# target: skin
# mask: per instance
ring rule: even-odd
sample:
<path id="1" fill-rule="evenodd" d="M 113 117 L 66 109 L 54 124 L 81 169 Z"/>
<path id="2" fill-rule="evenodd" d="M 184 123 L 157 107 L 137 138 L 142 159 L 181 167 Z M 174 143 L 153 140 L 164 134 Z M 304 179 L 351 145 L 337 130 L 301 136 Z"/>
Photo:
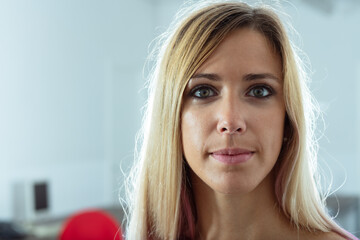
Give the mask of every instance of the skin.
<path id="1" fill-rule="evenodd" d="M 181 124 L 184 156 L 191 169 L 191 180 L 197 213 L 197 219 L 198 239 L 343 239 L 334 234 L 312 234 L 294 229 L 288 220 L 277 207 L 273 188 L 275 178 L 272 170 L 278 158 L 283 141 L 283 137 L 285 114 L 285 107 L 282 90 L 283 86 L 281 59 L 262 34 L 254 30 L 243 28 L 230 33 L 191 78 L 185 90 Z M 242 149 L 243 155 L 242 159 L 247 161 L 235 163 L 219 161 L 215 153 L 222 149 Z"/>

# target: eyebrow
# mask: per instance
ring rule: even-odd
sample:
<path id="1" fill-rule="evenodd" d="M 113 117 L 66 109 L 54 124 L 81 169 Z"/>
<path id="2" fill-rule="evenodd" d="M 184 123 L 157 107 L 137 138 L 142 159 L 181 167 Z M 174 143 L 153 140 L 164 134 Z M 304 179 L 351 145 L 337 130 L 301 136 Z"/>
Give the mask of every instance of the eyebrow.
<path id="1" fill-rule="evenodd" d="M 242 78 L 246 81 L 249 81 L 265 79 L 271 79 L 276 81 L 280 83 L 281 82 L 279 78 L 272 74 L 268 73 L 261 73 L 257 74 L 249 73 L 251 74 L 247 74 Z"/>
<path id="2" fill-rule="evenodd" d="M 219 75 L 218 74 L 208 73 L 198 73 L 194 75 L 190 78 L 193 79 L 200 78 L 204 78 L 215 81 L 220 81 L 221 79 Z"/>
<path id="3" fill-rule="evenodd" d="M 271 79 L 276 81 L 280 83 L 281 82 L 279 78 L 272 74 L 268 73 L 250 73 L 243 76 L 243 80 L 247 81 L 251 81 L 265 79 Z M 199 73 L 192 76 L 191 79 L 204 78 L 214 81 L 221 81 L 221 77 L 217 74 L 211 73 Z"/>

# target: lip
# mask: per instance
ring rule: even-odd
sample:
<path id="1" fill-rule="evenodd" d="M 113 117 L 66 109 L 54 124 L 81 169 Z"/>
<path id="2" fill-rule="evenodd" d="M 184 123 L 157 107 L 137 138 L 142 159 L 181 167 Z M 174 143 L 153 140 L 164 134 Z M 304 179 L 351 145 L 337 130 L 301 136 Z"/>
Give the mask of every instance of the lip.
<path id="1" fill-rule="evenodd" d="M 225 148 L 227 149 L 223 149 L 215 151 L 209 154 L 216 160 L 226 164 L 236 164 L 243 163 L 247 162 L 253 155 L 254 153 L 255 152 L 250 150 L 237 148 Z"/>

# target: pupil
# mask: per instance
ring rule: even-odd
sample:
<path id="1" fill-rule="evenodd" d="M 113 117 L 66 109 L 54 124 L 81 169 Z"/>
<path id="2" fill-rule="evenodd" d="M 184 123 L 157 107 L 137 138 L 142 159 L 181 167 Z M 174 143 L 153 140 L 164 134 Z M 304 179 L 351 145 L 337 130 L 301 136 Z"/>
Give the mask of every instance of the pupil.
<path id="1" fill-rule="evenodd" d="M 208 96 L 209 95 L 209 91 L 205 89 L 201 90 L 201 95 L 204 96 Z"/>
<path id="2" fill-rule="evenodd" d="M 261 89 L 256 89 L 255 91 L 255 95 L 257 95 L 258 96 L 263 94 L 263 90 Z"/>

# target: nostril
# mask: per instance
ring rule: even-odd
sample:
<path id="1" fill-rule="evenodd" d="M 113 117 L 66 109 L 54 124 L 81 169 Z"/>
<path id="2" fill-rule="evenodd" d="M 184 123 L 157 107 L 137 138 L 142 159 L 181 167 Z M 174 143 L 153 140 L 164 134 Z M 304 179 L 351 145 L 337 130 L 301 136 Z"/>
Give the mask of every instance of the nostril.
<path id="1" fill-rule="evenodd" d="M 230 122 L 230 123 L 226 121 L 220 121 L 217 126 L 217 131 L 222 134 L 236 134 L 234 133 L 242 134 L 246 129 L 245 123 L 243 122 Z"/>
<path id="2" fill-rule="evenodd" d="M 224 133 L 230 133 L 230 134 L 238 132 L 242 132 L 242 128 L 234 129 L 226 128 L 228 127 L 223 127 L 222 129 L 221 127 L 221 132 Z"/>

